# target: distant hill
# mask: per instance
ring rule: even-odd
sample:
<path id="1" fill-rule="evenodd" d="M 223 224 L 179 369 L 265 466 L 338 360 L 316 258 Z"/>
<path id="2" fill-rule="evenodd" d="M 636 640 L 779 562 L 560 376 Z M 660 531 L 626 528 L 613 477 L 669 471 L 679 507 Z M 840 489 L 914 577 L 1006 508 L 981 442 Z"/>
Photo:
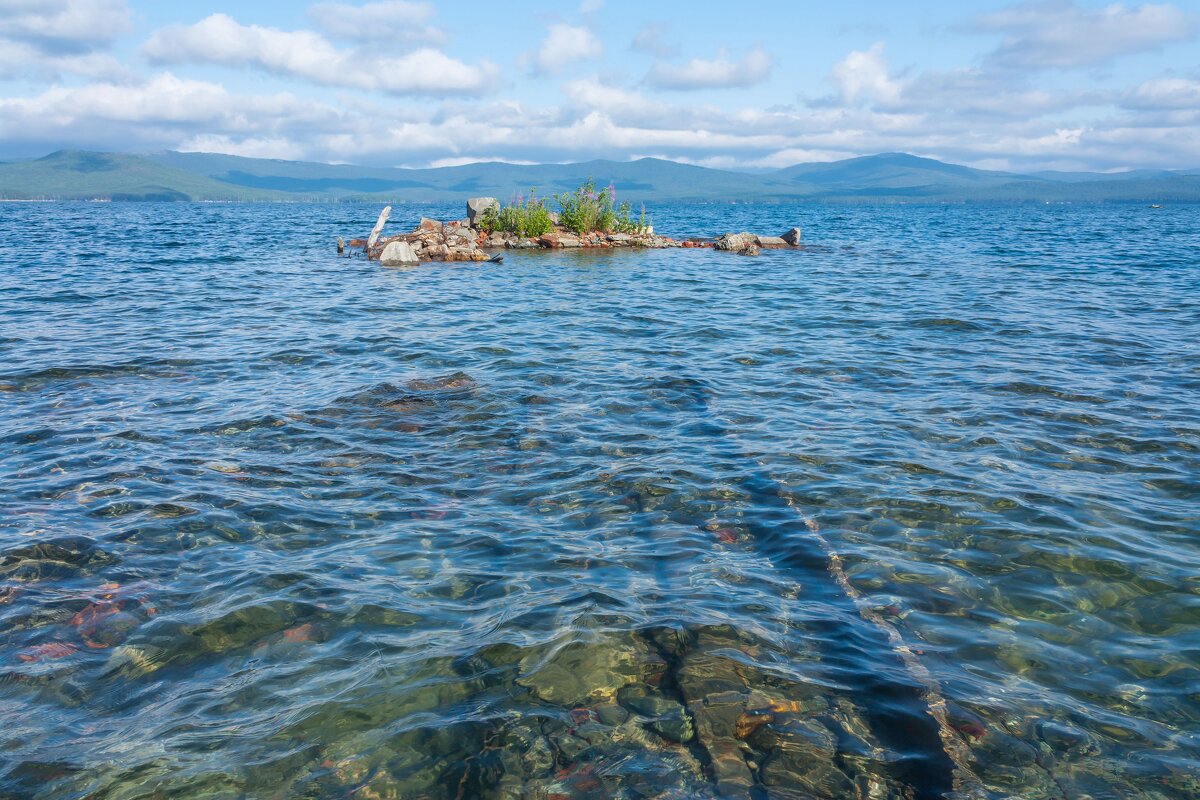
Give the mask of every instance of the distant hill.
<path id="1" fill-rule="evenodd" d="M 1029 175 L 981 170 L 901 153 L 890 153 L 826 163 L 802 164 L 775 171 L 731 172 L 649 158 L 625 162 L 599 160 L 572 164 L 520 165 L 494 162 L 430 169 L 379 168 L 251 158 L 217 154 L 168 152 L 134 155 L 61 150 L 40 159 L 0 163 L 0 199 L 91 200 L 298 201 L 446 202 L 473 196 L 496 196 L 505 201 L 534 187 L 542 197 L 571 190 L 591 176 L 600 185 L 615 184 L 619 200 L 669 202 L 1200 202 L 1200 170 L 1174 172 L 1150 170 L 1114 174 L 1043 172 Z"/>
<path id="2" fill-rule="evenodd" d="M 626 162 L 600 160 L 573 164 L 521 165 L 493 162 L 429 169 L 376 168 L 243 158 L 210 154 L 169 152 L 150 154 L 147 158 L 227 183 L 254 188 L 345 198 L 441 201 L 462 199 L 468 195 L 496 196 L 506 201 L 535 187 L 540 197 L 573 190 L 590 177 L 602 184 L 615 183 L 620 199 L 687 201 L 788 199 L 804 195 L 804 191 L 768 175 L 746 175 L 649 158 Z"/>
<path id="3" fill-rule="evenodd" d="M 87 200 L 94 199 L 127 200 L 194 200 L 253 201 L 288 199 L 279 193 L 245 188 L 218 181 L 140 156 L 80 151 L 60 151 L 39 159 L 0 164 L 0 198 L 11 199 Z"/>

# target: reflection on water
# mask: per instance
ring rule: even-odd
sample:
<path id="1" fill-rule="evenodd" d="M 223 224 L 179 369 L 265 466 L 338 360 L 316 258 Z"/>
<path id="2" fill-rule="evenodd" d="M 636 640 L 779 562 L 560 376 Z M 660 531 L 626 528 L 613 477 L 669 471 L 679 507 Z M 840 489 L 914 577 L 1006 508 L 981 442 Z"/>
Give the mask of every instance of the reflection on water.
<path id="1" fill-rule="evenodd" d="M 1185 798 L 1200 795 L 1200 301 L 1200 209 L 699 207 L 653 208 L 657 228 L 682 235 L 804 226 L 808 247 L 748 259 L 701 251 L 518 254 L 501 266 L 441 265 L 397 272 L 333 255 L 332 236 L 371 226 L 369 206 L 109 205 L 5 208 L 0 259 L 0 665 L 0 795 L 17 797 L 528 798 L 863 797 Z M 407 208 L 397 217 L 450 216 L 456 209 Z"/>

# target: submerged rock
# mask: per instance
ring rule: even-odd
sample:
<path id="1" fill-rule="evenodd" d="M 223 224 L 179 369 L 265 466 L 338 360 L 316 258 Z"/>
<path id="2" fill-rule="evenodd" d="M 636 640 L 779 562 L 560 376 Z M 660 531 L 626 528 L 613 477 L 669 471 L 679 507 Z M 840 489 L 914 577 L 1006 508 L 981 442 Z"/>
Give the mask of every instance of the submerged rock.
<path id="1" fill-rule="evenodd" d="M 428 379 L 414 379 L 407 382 L 406 386 L 409 390 L 421 392 L 452 391 L 471 389 L 477 386 L 476 381 L 466 373 L 460 371 L 449 375 Z"/>
<path id="2" fill-rule="evenodd" d="M 582 704 L 611 703 L 621 688 L 636 682 L 644 670 L 645 654 L 639 652 L 631 641 L 609 639 L 596 642 L 576 642 L 565 645 L 544 661 L 531 655 L 521 660 L 522 675 L 515 683 L 531 690 L 536 696 L 546 702 L 565 707 L 572 707 Z"/>
<path id="3" fill-rule="evenodd" d="M 736 234 L 726 234 L 715 240 L 713 247 L 717 250 L 732 252 L 743 255 L 758 255 L 759 251 L 758 238 L 755 234 L 744 232 Z"/>

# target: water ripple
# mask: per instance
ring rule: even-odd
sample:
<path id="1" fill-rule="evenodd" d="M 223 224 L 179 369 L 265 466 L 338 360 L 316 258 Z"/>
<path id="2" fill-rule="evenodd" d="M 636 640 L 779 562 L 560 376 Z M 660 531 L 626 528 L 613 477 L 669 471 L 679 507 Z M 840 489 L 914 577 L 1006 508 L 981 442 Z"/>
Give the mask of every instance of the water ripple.
<path id="1" fill-rule="evenodd" d="M 0 696 L 6 709 L 0 792 L 13 797 L 942 797 L 958 775 L 928 711 L 930 698 L 872 617 L 892 625 L 928 670 L 987 796 L 1188 798 L 1200 795 L 1200 402 L 1200 276 L 1196 209 L 690 206 L 651 209 L 659 230 L 685 235 L 804 226 L 806 247 L 747 260 L 707 251 L 520 254 L 497 266 L 447 265 L 397 272 L 333 255 L 333 236 L 368 229 L 377 210 L 359 206 L 113 205 L 14 206 L 0 221 L 0 476 Z M 806 520 L 828 540 L 861 604 L 845 593 Z M 456 215 L 458 209 L 402 207 L 396 223 Z"/>

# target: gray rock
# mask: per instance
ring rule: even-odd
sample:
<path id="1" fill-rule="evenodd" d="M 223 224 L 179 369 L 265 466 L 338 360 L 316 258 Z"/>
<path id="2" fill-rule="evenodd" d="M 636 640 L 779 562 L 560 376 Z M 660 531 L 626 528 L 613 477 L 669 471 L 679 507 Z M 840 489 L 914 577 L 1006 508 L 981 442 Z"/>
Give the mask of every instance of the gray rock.
<path id="1" fill-rule="evenodd" d="M 651 722 L 649 726 L 653 731 L 668 741 L 683 743 L 690 741 L 695 737 L 695 730 L 690 718 L 685 711 L 682 706 L 677 705 L 674 709 Z"/>
<path id="2" fill-rule="evenodd" d="M 781 237 L 759 236 L 757 238 L 757 243 L 760 248 L 780 248 L 787 247 L 788 245 L 787 241 Z"/>
<path id="3" fill-rule="evenodd" d="M 681 708 L 678 702 L 641 683 L 625 687 L 618 692 L 617 699 L 620 704 L 644 716 L 656 717 Z"/>
<path id="4" fill-rule="evenodd" d="M 395 241 L 388 244 L 384 249 L 380 257 L 380 264 L 385 267 L 412 266 L 419 264 L 418 256 L 409 243 L 401 241 Z"/>
<path id="5" fill-rule="evenodd" d="M 493 209 L 498 213 L 500 209 L 500 203 L 496 198 L 490 197 L 478 197 L 467 200 L 467 218 L 471 226 L 474 227 L 478 217 L 484 213 L 488 208 Z"/>
<path id="6" fill-rule="evenodd" d="M 788 245 L 795 246 L 799 246 L 801 243 L 801 229 L 797 227 L 794 227 L 780 236 Z"/>
<path id="7" fill-rule="evenodd" d="M 735 234 L 726 234 L 716 239 L 714 243 L 714 249 L 724 251 L 741 252 L 752 247 L 757 247 L 757 236 L 747 232 Z"/>
<path id="8" fill-rule="evenodd" d="M 621 705 L 614 703 L 608 704 L 599 704 L 594 711 L 602 724 L 615 727 L 622 724 L 629 718 L 629 714 Z"/>

